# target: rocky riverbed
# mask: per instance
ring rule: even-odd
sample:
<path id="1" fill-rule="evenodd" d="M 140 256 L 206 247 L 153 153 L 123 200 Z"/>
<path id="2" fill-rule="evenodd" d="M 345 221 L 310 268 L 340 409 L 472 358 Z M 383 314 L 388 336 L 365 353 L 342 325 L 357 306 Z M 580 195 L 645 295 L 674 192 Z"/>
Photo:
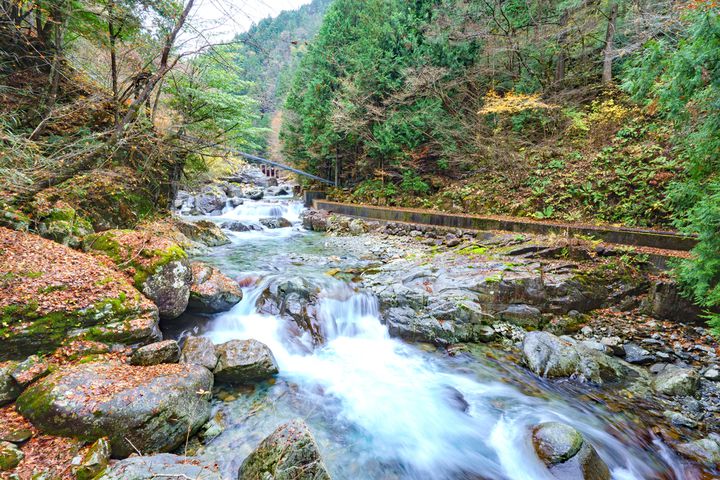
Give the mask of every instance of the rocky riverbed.
<path id="1" fill-rule="evenodd" d="M 682 300 L 673 281 L 635 253 L 584 240 L 370 222 L 302 209 L 290 198 L 291 186 L 244 184 L 229 180 L 178 196 L 178 212 L 192 216 L 87 235 L 72 249 L 24 232 L 0 229 L 3 321 L 0 372 L 0 478 L 146 479 L 164 477 L 215 479 L 321 478 L 464 479 L 526 478 L 587 479 L 706 479 L 720 475 L 720 372 L 717 343 L 700 321 L 697 309 Z"/>

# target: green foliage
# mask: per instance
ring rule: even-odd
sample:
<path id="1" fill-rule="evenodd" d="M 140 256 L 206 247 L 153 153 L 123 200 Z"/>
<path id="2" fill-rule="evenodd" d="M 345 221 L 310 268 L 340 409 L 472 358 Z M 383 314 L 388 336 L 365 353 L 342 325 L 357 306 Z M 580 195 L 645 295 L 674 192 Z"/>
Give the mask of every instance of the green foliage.
<path id="1" fill-rule="evenodd" d="M 699 244 L 693 251 L 693 258 L 680 264 L 677 271 L 690 296 L 701 305 L 711 309 L 720 307 L 720 13 L 716 7 L 708 6 L 686 11 L 684 21 L 687 28 L 675 39 L 667 39 L 651 42 L 644 53 L 630 68 L 625 86 L 640 101 L 647 98 L 651 107 L 659 106 L 662 112 L 676 124 L 676 143 L 686 163 L 685 175 L 673 185 L 670 196 L 677 213 L 677 224 L 686 232 L 699 234 Z M 720 334 L 720 316 L 710 314 L 710 322 Z"/>

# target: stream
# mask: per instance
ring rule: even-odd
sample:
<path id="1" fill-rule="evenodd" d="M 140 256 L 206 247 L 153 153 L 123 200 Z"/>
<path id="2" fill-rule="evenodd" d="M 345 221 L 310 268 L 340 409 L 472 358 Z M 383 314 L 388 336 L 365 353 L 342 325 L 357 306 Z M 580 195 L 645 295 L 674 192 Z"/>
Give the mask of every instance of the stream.
<path id="1" fill-rule="evenodd" d="M 200 259 L 217 266 L 232 277 L 259 279 L 244 290 L 244 300 L 228 312 L 212 316 L 186 315 L 165 334 L 180 339 L 188 334 L 208 336 L 217 344 L 233 339 L 256 339 L 270 346 L 281 370 L 276 380 L 248 388 L 222 389 L 216 393 L 215 418 L 225 427 L 221 434 L 198 449 L 198 456 L 219 462 L 229 472 L 236 468 L 261 440 L 283 422 L 302 417 L 312 429 L 333 479 L 441 479 L 553 479 L 534 454 L 529 432 L 533 426 L 546 421 L 559 421 L 574 426 L 592 443 L 611 470 L 614 479 L 675 479 L 696 478 L 685 471 L 680 459 L 629 412 L 612 411 L 584 391 L 573 392 L 531 374 L 486 346 L 470 347 L 467 352 L 453 356 L 425 345 L 412 345 L 390 337 L 381 322 L 377 300 L 350 283 L 327 274 L 330 260 L 347 268 L 365 265 L 370 260 L 332 249 L 323 235 L 303 230 L 299 224 L 300 203 L 284 196 L 227 208 L 221 217 L 204 217 L 219 222 L 234 220 L 256 225 L 259 230 L 230 234 L 232 244 L 216 248 Z M 256 302 L 269 283 L 292 277 L 308 278 L 322 287 L 316 314 L 327 343 L 315 348 L 309 334 L 300 334 L 292 321 L 258 313 Z M 293 222 L 293 227 L 270 230 L 260 226 L 258 220 L 265 217 L 284 217 Z"/>

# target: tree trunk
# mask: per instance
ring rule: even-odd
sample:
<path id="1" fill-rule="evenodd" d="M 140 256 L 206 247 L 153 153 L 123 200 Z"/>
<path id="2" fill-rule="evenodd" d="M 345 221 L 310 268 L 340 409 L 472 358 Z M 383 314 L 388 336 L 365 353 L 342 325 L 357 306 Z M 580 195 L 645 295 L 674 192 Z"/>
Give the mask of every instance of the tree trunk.
<path id="1" fill-rule="evenodd" d="M 565 30 L 569 16 L 567 10 L 562 13 L 560 21 L 561 32 L 558 36 L 558 56 L 556 65 L 554 81 L 558 87 L 563 82 L 565 75 L 566 56 L 565 45 L 567 41 L 567 31 Z"/>
<path id="2" fill-rule="evenodd" d="M 602 78 L 602 83 L 606 85 L 612 83 L 612 66 L 614 49 L 613 45 L 614 41 L 618 11 L 618 7 L 617 3 L 613 2 L 610 8 L 610 15 L 607 28 L 604 51 L 603 71 Z"/>
<path id="3" fill-rule="evenodd" d="M 119 103 L 117 57 L 116 44 L 118 32 L 115 31 L 113 18 L 114 14 L 114 8 L 115 2 L 112 0 L 108 4 L 108 13 L 109 17 L 108 22 L 108 29 L 110 49 L 111 69 L 111 74 L 113 98 L 112 100 L 113 104 L 114 125 L 116 129 L 120 119 L 119 109 L 120 109 Z"/>

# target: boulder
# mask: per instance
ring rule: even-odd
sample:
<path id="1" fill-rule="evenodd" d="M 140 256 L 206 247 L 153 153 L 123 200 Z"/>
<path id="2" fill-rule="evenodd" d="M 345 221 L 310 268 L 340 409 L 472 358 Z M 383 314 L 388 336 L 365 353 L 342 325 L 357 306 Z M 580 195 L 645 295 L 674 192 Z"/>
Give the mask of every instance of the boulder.
<path id="1" fill-rule="evenodd" d="M 236 232 L 257 231 L 262 231 L 262 227 L 259 225 L 251 223 L 246 223 L 239 221 L 228 221 L 221 224 L 221 228 Z"/>
<path id="2" fill-rule="evenodd" d="M 267 228 L 271 229 L 275 229 L 292 227 L 292 223 L 288 220 L 284 218 L 280 217 L 273 217 L 269 218 L 263 218 L 258 221 Z"/>
<path id="3" fill-rule="evenodd" d="M 158 365 L 165 363 L 178 363 L 180 356 L 180 349 L 178 343 L 174 340 L 166 340 L 141 347 L 133 353 L 130 363 L 133 365 L 144 366 Z"/>
<path id="4" fill-rule="evenodd" d="M 196 458 L 165 453 L 149 456 L 138 456 L 119 461 L 114 464 L 94 480 L 158 480 L 158 478 L 204 480 L 225 480 L 220 473 L 216 464 L 207 462 Z"/>
<path id="5" fill-rule="evenodd" d="M 676 448 L 680 453 L 693 460 L 703 464 L 713 469 L 720 465 L 720 435 L 712 433 L 707 437 L 694 441 L 681 444 Z"/>
<path id="6" fill-rule="evenodd" d="M 52 207 L 46 208 L 36 208 L 36 214 L 38 218 L 38 233 L 43 237 L 73 248 L 77 248 L 81 245 L 83 237 L 95 232 L 91 223 L 77 213 L 75 209 L 61 202 L 56 202 Z"/>
<path id="7" fill-rule="evenodd" d="M 668 365 L 657 374 L 653 381 L 653 386 L 656 393 L 671 396 L 684 396 L 693 395 L 697 390 L 699 378 L 698 372 L 691 368 L 672 365 Z"/>
<path id="8" fill-rule="evenodd" d="M 223 180 L 230 182 L 249 184 L 264 187 L 268 186 L 273 179 L 268 178 L 258 167 L 252 165 L 248 165 L 239 172 L 232 176 L 223 178 Z"/>
<path id="9" fill-rule="evenodd" d="M 189 301 L 192 279 L 192 272 L 189 261 L 185 259 L 171 261 L 159 267 L 143 282 L 141 290 L 143 294 L 157 305 L 161 319 L 174 319 L 181 315 L 187 308 Z"/>
<path id="10" fill-rule="evenodd" d="M 195 207 L 200 213 L 209 214 L 217 210 L 221 210 L 225 207 L 228 198 L 224 190 L 220 186 L 210 185 L 204 188 L 200 194 L 195 197 Z"/>
<path id="11" fill-rule="evenodd" d="M 22 389 L 13 376 L 17 363 L 13 362 L 7 362 L 0 365 L 0 407 L 12 402 L 22 393 Z"/>
<path id="12" fill-rule="evenodd" d="M 508 306 L 505 310 L 499 313 L 500 319 L 509 323 L 526 328 L 538 328 L 542 317 L 541 311 L 538 308 L 527 305 L 518 304 L 514 304 Z"/>
<path id="13" fill-rule="evenodd" d="M 656 357 L 649 352 L 649 351 L 638 345 L 630 342 L 623 345 L 624 354 L 623 356 L 625 360 L 629 363 L 635 364 L 646 365 L 654 362 Z"/>
<path id="14" fill-rule="evenodd" d="M 79 458 L 77 464 L 73 469 L 73 471 L 77 480 L 92 480 L 107 468 L 111 455 L 111 447 L 109 441 L 105 438 L 101 438 L 94 443 L 83 456 Z"/>
<path id="15" fill-rule="evenodd" d="M 310 282 L 306 277 L 291 277 L 271 282 L 259 298 L 257 302 L 257 308 L 261 313 L 286 317 L 293 321 L 298 327 L 311 334 L 318 343 L 322 343 L 324 339 L 321 327 L 316 320 L 316 304 L 320 287 Z"/>
<path id="16" fill-rule="evenodd" d="M 301 420 L 295 420 L 281 426 L 266 438 L 260 444 L 244 461 L 240 470 L 239 480 L 291 479 L 296 480 L 330 480 L 330 476 L 322 460 L 316 442 L 306 424 Z"/>
<path id="17" fill-rule="evenodd" d="M 82 330 L 87 334 L 112 325 L 131 325 L 137 320 L 146 318 L 152 327 L 144 333 L 157 332 L 157 308 L 140 293 L 123 275 L 96 258 L 31 234 L 0 228 L 0 278 L 9 279 L 0 283 L 0 342 L 0 361 L 11 359 L 23 359 L 35 353 L 55 350 L 72 332 Z M 131 343 L 142 343 L 150 340 L 136 335 Z"/>
<path id="18" fill-rule="evenodd" d="M 90 442 L 108 436 L 113 457 L 127 457 L 136 450 L 146 453 L 171 451 L 179 446 L 208 420 L 210 413 L 209 393 L 213 384 L 212 374 L 205 368 L 193 365 L 168 364 L 146 367 L 135 367 L 118 362 L 98 362 L 76 365 L 61 369 L 31 386 L 16 400 L 17 410 L 41 431 L 48 434 L 73 437 Z"/>
<path id="19" fill-rule="evenodd" d="M 232 340 L 216 347 L 218 361 L 214 371 L 216 381 L 222 383 L 244 384 L 269 379 L 278 373 L 278 366 L 272 353 L 266 345 L 258 341 L 252 340 Z"/>
<path id="20" fill-rule="evenodd" d="M 308 230 L 322 232 L 327 231 L 329 226 L 330 212 L 322 210 L 307 209 L 301 214 L 301 218 L 303 227 Z"/>
<path id="21" fill-rule="evenodd" d="M 201 220 L 193 222 L 185 221 L 178 218 L 174 218 L 174 224 L 179 231 L 189 239 L 209 247 L 213 247 L 225 245 L 230 243 L 229 238 L 224 234 L 219 226 L 213 222 L 205 220 Z"/>
<path id="22" fill-rule="evenodd" d="M 209 338 L 203 337 L 188 337 L 185 341 L 182 349 L 180 362 L 189 364 L 200 365 L 210 370 L 214 370 L 218 361 L 218 357 L 213 343 Z"/>
<path id="23" fill-rule="evenodd" d="M 263 190 L 259 189 L 252 189 L 246 192 L 245 191 L 245 196 L 251 200 L 256 200 L 254 201 L 260 200 L 264 197 L 264 193 Z"/>
<path id="24" fill-rule="evenodd" d="M 219 270 L 206 264 L 199 262 L 193 262 L 191 266 L 193 279 L 188 306 L 189 309 L 204 313 L 217 313 L 229 310 L 242 300 L 242 290 L 237 282 L 226 276 Z"/>
<path id="25" fill-rule="evenodd" d="M 548 332 L 536 331 L 527 333 L 522 344 L 524 363 L 534 372 L 539 375 L 551 378 L 556 377 L 573 377 L 583 381 L 589 381 L 600 384 L 615 381 L 619 379 L 629 372 L 629 367 L 621 361 L 585 344 L 579 343 L 568 337 L 558 337 Z"/>
<path id="26" fill-rule="evenodd" d="M 570 426 L 556 422 L 547 422 L 534 427 L 532 434 L 532 443 L 539 458 L 545 463 L 553 477 L 559 480 L 610 480 L 611 476 L 607 466 L 599 456 L 593 446 L 583 438 L 582 434 Z"/>
<path id="27" fill-rule="evenodd" d="M 185 311 L 189 299 L 192 274 L 186 253 L 180 245 L 159 232 L 150 230 L 112 230 L 88 236 L 83 243 L 83 248 L 87 251 L 106 256 L 118 266 L 141 292 L 157 306 L 162 319 L 174 319 Z"/>
<path id="28" fill-rule="evenodd" d="M 15 444 L 4 441 L 0 441 L 0 472 L 14 469 L 24 458 L 24 454 Z"/>

